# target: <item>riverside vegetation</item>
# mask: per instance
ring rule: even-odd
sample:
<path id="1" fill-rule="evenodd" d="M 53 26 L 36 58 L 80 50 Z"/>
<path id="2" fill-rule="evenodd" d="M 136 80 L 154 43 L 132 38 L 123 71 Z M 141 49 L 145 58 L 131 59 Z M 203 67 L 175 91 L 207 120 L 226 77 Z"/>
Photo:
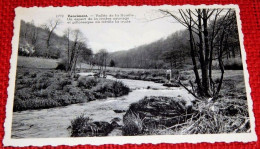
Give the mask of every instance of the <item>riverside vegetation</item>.
<path id="1" fill-rule="evenodd" d="M 56 107 L 61 106 L 66 106 L 70 104 L 81 103 L 99 99 L 103 99 L 107 97 L 116 97 L 128 94 L 130 89 L 122 83 L 118 81 L 114 81 L 107 79 L 99 78 L 79 77 L 79 75 L 75 75 L 72 79 L 67 73 L 62 72 L 58 70 L 43 70 L 27 68 L 18 68 L 17 72 L 16 88 L 13 111 L 19 111 L 31 109 L 40 109 Z"/>
<path id="2" fill-rule="evenodd" d="M 218 101 L 214 101 L 211 97 L 205 101 L 198 101 L 188 102 L 185 98 L 180 96 L 176 97 L 150 96 L 130 105 L 123 117 L 123 125 L 119 125 L 115 122 L 110 123 L 102 121 L 103 125 L 100 125 L 101 122 L 93 121 L 86 116 L 82 115 L 71 122 L 72 132 L 72 136 L 105 136 L 115 128 L 122 130 L 122 135 L 130 136 L 137 135 L 163 135 L 201 134 L 224 133 L 229 133 L 250 132 L 250 126 L 245 89 L 242 70 L 226 70 L 226 74 L 223 83 L 223 87 L 226 90 L 222 90 Z M 131 71 L 110 72 L 121 78 L 123 74 L 123 76 L 144 80 L 150 80 L 149 75 L 159 76 L 161 74 L 155 71 Z M 180 70 L 178 74 L 184 75 L 180 78 L 183 84 L 189 85 L 189 80 L 194 79 L 192 71 L 184 70 Z M 221 74 L 217 71 L 213 71 L 214 79 Z M 161 73 L 162 80 L 166 80 L 166 75 Z M 158 82 L 158 79 L 152 81 Z"/>

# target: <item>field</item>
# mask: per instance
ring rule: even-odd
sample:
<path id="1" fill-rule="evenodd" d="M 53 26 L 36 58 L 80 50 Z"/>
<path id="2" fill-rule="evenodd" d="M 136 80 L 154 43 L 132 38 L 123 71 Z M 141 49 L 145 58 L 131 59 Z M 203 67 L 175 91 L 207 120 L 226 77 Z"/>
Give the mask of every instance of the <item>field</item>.
<path id="1" fill-rule="evenodd" d="M 57 65 L 58 60 L 52 59 L 41 58 L 35 57 L 29 57 L 19 56 L 18 59 L 17 66 L 19 67 L 36 68 L 54 69 L 58 66 Z"/>

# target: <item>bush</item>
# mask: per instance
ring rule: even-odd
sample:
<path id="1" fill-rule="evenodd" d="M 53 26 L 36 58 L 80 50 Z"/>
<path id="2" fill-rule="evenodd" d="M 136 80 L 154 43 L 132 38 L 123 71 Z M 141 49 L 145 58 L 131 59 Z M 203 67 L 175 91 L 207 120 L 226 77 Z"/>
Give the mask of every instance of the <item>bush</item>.
<path id="1" fill-rule="evenodd" d="M 123 118 L 124 127 L 123 128 L 123 135 L 137 135 L 152 134 L 157 133 L 155 134 L 160 134 L 161 129 L 166 128 L 185 123 L 185 120 L 191 118 L 191 114 L 197 115 L 197 111 L 192 110 L 192 103 L 187 101 L 180 97 L 166 97 L 158 96 L 160 97 L 153 96 L 145 97 L 141 100 L 135 103 L 132 103 Z"/>
<path id="2" fill-rule="evenodd" d="M 79 74 L 75 74 L 74 77 L 75 81 L 77 81 L 79 79 L 80 75 Z"/>
<path id="3" fill-rule="evenodd" d="M 56 69 L 57 70 L 67 70 L 67 60 L 65 59 L 63 59 L 59 61 L 57 66 Z"/>
<path id="4" fill-rule="evenodd" d="M 31 73 L 30 76 L 32 78 L 36 78 L 37 76 L 37 74 L 35 73 Z"/>
<path id="5" fill-rule="evenodd" d="M 211 103 L 204 103 L 206 102 L 197 103 L 194 108 L 198 111 L 200 111 L 200 112 L 196 119 L 195 117 L 190 121 L 184 125 L 181 129 L 182 134 L 206 134 L 229 133 L 250 132 L 250 124 L 246 101 L 235 99 L 229 99 L 221 98 L 217 101 L 219 102 Z"/>
<path id="6" fill-rule="evenodd" d="M 243 70 L 243 67 L 242 62 L 240 57 L 236 57 L 238 58 L 232 58 L 225 60 L 224 61 L 224 68 L 227 70 Z"/>
<path id="7" fill-rule="evenodd" d="M 106 136 L 113 130 L 116 125 L 111 124 L 107 122 L 101 121 L 92 122 L 92 121 L 89 117 L 85 117 L 82 113 L 80 116 L 75 119 L 71 121 L 71 137 L 77 137 L 94 136 Z"/>
<path id="8" fill-rule="evenodd" d="M 139 135 L 143 133 L 144 128 L 143 119 L 140 118 L 139 114 L 137 114 L 131 111 L 127 111 L 129 112 L 125 114 L 123 118 L 124 127 L 123 125 L 122 129 L 122 133 L 124 136 L 128 136 Z"/>
<path id="9" fill-rule="evenodd" d="M 23 88 L 21 89 L 20 89 L 15 92 L 15 96 L 22 100 L 27 100 L 35 97 L 30 93 L 32 93 L 31 89 L 27 88 Z"/>
<path id="10" fill-rule="evenodd" d="M 75 119 L 71 121 L 71 137 L 79 137 L 84 135 L 84 131 L 88 126 L 91 120 L 89 117 L 86 117 L 82 114 Z"/>
<path id="11" fill-rule="evenodd" d="M 42 74 L 41 77 L 51 78 L 54 77 L 54 73 L 52 72 L 46 72 Z"/>
<path id="12" fill-rule="evenodd" d="M 19 111 L 31 109 L 37 109 L 50 108 L 60 106 L 60 105 L 57 101 L 49 99 L 44 98 L 46 99 L 36 98 L 32 99 L 22 100 L 18 98 L 15 98 L 14 107 L 13 111 L 16 112 L 14 111 Z"/>
<path id="13" fill-rule="evenodd" d="M 49 86 L 51 85 L 51 81 L 46 77 L 42 77 L 40 78 L 36 81 L 35 88 L 39 90 L 44 89 L 45 89 Z"/>
<path id="14" fill-rule="evenodd" d="M 70 80 L 66 79 L 61 79 L 58 84 L 61 89 L 65 88 L 64 87 L 64 86 L 69 85 L 71 85 L 72 82 Z"/>
<path id="15" fill-rule="evenodd" d="M 114 81 L 112 85 L 112 89 L 115 96 L 116 97 L 117 97 L 128 94 L 130 92 L 130 88 L 122 83 L 123 82 L 118 81 Z"/>
<path id="16" fill-rule="evenodd" d="M 98 84 L 99 80 L 95 78 L 91 77 L 82 76 L 80 77 L 79 78 L 77 82 L 78 82 L 78 85 L 76 86 L 81 87 L 85 87 L 86 89 L 90 89 Z"/>
<path id="17" fill-rule="evenodd" d="M 123 82 L 117 81 L 108 80 L 104 80 L 100 82 L 97 85 L 91 89 L 93 92 L 100 93 L 103 95 L 107 95 L 102 97 L 104 97 L 108 96 L 109 97 L 117 97 L 128 94 L 130 92 L 130 88 L 122 83 Z"/>

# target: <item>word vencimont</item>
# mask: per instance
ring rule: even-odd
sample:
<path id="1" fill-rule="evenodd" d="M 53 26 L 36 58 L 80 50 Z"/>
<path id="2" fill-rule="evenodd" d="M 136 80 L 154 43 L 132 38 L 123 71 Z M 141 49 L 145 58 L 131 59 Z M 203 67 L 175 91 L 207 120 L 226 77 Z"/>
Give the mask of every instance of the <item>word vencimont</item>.
<path id="1" fill-rule="evenodd" d="M 88 15 L 80 15 L 76 14 L 78 15 L 68 15 L 68 17 L 88 17 Z"/>

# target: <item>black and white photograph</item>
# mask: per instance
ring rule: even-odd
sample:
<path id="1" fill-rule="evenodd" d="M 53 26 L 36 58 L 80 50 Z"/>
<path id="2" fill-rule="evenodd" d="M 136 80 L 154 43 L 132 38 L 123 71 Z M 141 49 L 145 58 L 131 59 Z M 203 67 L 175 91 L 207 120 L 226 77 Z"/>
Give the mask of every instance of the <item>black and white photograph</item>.
<path id="1" fill-rule="evenodd" d="M 239 141 L 246 142 L 256 140 L 254 119 L 246 61 L 246 53 L 244 49 L 238 5 L 167 6 L 162 6 L 132 6 L 122 7 L 118 6 L 106 7 L 48 7 L 16 8 L 15 26 L 12 47 L 11 70 L 10 69 L 4 144 L 16 146 L 37 145 L 64 145 L 118 143 L 174 143 L 189 142 L 193 143 L 202 142 L 230 142 Z"/>

